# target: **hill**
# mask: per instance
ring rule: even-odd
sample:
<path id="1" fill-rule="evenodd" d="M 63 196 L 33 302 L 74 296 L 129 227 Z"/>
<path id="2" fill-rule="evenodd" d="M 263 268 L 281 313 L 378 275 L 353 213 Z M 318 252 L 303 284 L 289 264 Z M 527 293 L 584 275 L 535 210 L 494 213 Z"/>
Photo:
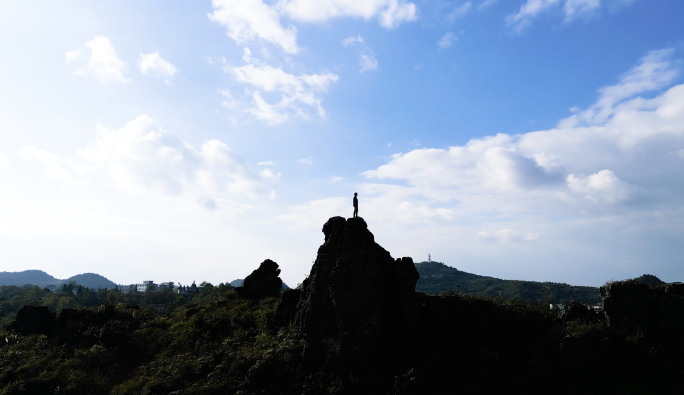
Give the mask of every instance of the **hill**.
<path id="1" fill-rule="evenodd" d="M 595 304 L 601 302 L 601 296 L 597 287 L 581 286 L 573 286 L 562 283 L 526 281 L 516 280 L 506 280 L 468 273 L 435 261 L 414 263 L 421 277 L 416 286 L 416 291 L 428 294 L 437 294 L 441 292 L 452 291 L 456 292 L 459 288 L 461 294 L 481 295 L 491 299 L 521 299 L 526 301 L 539 302 L 546 296 L 552 297 L 562 304 L 574 300 L 587 304 Z"/>
<path id="2" fill-rule="evenodd" d="M 15 272 L 0 272 L 0 285 L 9 285 L 22 286 L 26 284 L 30 284 L 44 287 L 53 284 L 61 284 L 61 280 L 54 277 L 41 270 L 25 270 L 27 271 Z"/>
<path id="3" fill-rule="evenodd" d="M 27 270 L 19 272 L 0 272 L 0 286 L 7 285 L 21 286 L 29 284 L 41 287 L 46 287 L 51 285 L 60 286 L 73 281 L 82 286 L 93 289 L 108 288 L 114 288 L 116 284 L 103 276 L 93 273 L 87 273 L 76 275 L 64 280 L 58 279 L 40 270 Z"/>
<path id="4" fill-rule="evenodd" d="M 98 289 L 105 288 L 109 289 L 113 288 L 117 285 L 105 277 L 95 273 L 83 273 L 71 277 L 63 281 L 66 283 L 73 281 L 78 284 L 92 289 Z"/>

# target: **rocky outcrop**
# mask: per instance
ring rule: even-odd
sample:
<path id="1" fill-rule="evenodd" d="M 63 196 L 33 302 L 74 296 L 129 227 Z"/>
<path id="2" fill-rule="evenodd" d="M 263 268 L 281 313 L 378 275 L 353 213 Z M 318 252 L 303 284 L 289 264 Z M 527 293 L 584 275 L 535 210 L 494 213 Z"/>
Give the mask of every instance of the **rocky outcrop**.
<path id="1" fill-rule="evenodd" d="M 261 263 L 259 268 L 255 270 L 248 276 L 245 279 L 242 286 L 235 289 L 238 294 L 241 298 L 258 299 L 265 297 L 276 297 L 280 296 L 280 291 L 282 287 L 282 280 L 278 277 L 281 271 L 278 268 L 278 264 L 270 259 L 267 259 Z"/>
<path id="2" fill-rule="evenodd" d="M 325 240 L 319 249 L 317 257 L 309 276 L 304 282 L 300 300 L 297 306 L 296 323 L 300 334 L 306 341 L 304 363 L 310 366 L 328 366 L 350 370 L 349 375 L 353 376 L 365 370 L 377 372 L 378 367 L 388 363 L 396 355 L 404 352 L 417 335 L 419 308 L 415 293 L 415 286 L 419 276 L 411 258 L 393 259 L 389 252 L 376 243 L 364 220 L 360 217 L 348 219 L 333 216 L 323 227 Z"/>
<path id="3" fill-rule="evenodd" d="M 585 323 L 598 322 L 600 319 L 599 315 L 594 311 L 589 309 L 588 307 L 579 302 L 572 300 L 565 307 L 560 314 L 560 319 L 564 322 L 575 321 L 579 320 L 581 322 Z"/>
<path id="4" fill-rule="evenodd" d="M 628 334 L 633 334 L 640 331 L 650 335 L 669 337 L 684 337 L 684 284 L 679 283 L 667 284 L 651 288 L 647 285 L 628 281 L 608 283 L 600 289 L 603 301 L 605 316 L 609 327 L 615 331 Z"/>
<path id="5" fill-rule="evenodd" d="M 16 331 L 16 332 L 24 335 L 39 334 L 44 334 L 50 331 L 56 318 L 55 313 L 49 310 L 48 306 L 23 306 L 18 312 L 15 321 L 7 327 L 7 331 Z"/>

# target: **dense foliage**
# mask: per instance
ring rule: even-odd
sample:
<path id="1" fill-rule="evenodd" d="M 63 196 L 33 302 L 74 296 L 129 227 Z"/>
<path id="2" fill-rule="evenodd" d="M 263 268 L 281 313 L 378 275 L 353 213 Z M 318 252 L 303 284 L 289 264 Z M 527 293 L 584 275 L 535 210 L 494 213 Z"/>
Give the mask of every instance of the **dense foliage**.
<path id="1" fill-rule="evenodd" d="M 421 277 L 416 286 L 416 291 L 432 294 L 448 291 L 485 297 L 500 302 L 514 300 L 536 303 L 540 303 L 550 297 L 559 303 L 568 303 L 571 299 L 587 304 L 597 304 L 601 302 L 601 297 L 598 288 L 585 286 L 573 286 L 561 283 L 524 281 L 514 280 L 505 280 L 468 273 L 438 262 L 420 262 L 415 265 Z"/>
<path id="2" fill-rule="evenodd" d="M 189 304 L 164 314 L 119 304 L 69 312 L 71 321 L 56 325 L 44 334 L 26 336 L 12 332 L 0 333 L 0 395 L 45 393 L 60 394 L 324 394 L 366 393 L 346 377 L 327 374 L 324 365 L 307 372 L 302 368 L 301 358 L 305 343 L 299 338 L 294 322 L 278 320 L 279 298 L 266 298 L 259 301 L 239 299 L 233 290 L 208 293 L 202 305 Z M 581 393 L 651 393 L 657 389 L 665 393 L 675 393 L 683 388 L 679 374 L 683 366 L 674 355 L 679 351 L 654 342 L 643 336 L 620 337 L 610 332 L 598 315 L 573 320 L 533 305 L 500 306 L 484 298 L 444 294 L 437 296 L 420 296 L 427 325 L 423 325 L 414 356 L 368 373 L 384 385 L 383 394 L 429 394 L 517 392 L 570 394 Z M 580 312 L 588 310 L 579 304 Z"/>
<path id="3" fill-rule="evenodd" d="M 273 319 L 279 298 L 271 298 L 256 302 L 237 300 L 234 291 L 223 291 L 214 295 L 211 302 L 196 306 L 189 306 L 172 313 L 156 315 L 149 311 L 117 305 L 90 309 L 86 315 L 72 319 L 72 326 L 52 330 L 48 335 L 23 336 L 2 332 L 2 338 L 8 340 L 0 345 L 0 394 L 33 393 L 84 394 L 91 393 L 134 394 L 167 394 L 184 388 L 186 394 L 224 393 L 260 376 L 255 364 L 266 356 L 284 372 L 295 370 L 288 364 L 302 351 L 290 327 L 286 326 L 279 331 L 274 330 Z M 283 386 L 283 382 L 273 379 L 271 385 Z M 282 381 L 289 381 L 291 377 L 283 376 Z"/>
<path id="4" fill-rule="evenodd" d="M 217 286 L 205 282 L 199 288 L 199 293 L 188 296 L 181 296 L 172 289 L 172 283 L 153 292 L 141 293 L 134 292 L 130 293 L 121 292 L 118 288 L 93 290 L 79 285 L 74 282 L 59 287 L 51 289 L 29 285 L 19 286 L 0 286 L 0 329 L 4 329 L 9 323 L 13 322 L 16 315 L 20 308 L 26 305 L 33 306 L 47 306 L 53 311 L 58 313 L 67 308 L 79 308 L 100 306 L 105 304 L 118 305 L 136 305 L 144 309 L 151 310 L 162 313 L 171 313 L 188 304 L 200 304 L 215 300 L 219 293 L 232 289 L 234 287 L 223 283 Z"/>

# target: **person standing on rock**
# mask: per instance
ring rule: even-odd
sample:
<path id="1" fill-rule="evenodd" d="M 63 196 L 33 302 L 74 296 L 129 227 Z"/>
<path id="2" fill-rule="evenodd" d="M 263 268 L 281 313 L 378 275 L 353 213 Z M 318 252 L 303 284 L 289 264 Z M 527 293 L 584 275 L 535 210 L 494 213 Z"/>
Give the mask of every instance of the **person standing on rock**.
<path id="1" fill-rule="evenodd" d="M 354 193 L 353 204 L 354 209 L 353 216 L 354 218 L 358 217 L 358 204 L 357 193 Z"/>

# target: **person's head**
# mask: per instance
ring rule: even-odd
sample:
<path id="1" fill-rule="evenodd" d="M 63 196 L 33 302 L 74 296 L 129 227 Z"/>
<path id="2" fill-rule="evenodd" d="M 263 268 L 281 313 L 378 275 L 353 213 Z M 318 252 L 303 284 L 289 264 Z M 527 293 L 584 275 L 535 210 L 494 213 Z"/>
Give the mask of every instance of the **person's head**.
<path id="1" fill-rule="evenodd" d="M 355 191 L 354 196 L 357 196 L 357 193 Z"/>

